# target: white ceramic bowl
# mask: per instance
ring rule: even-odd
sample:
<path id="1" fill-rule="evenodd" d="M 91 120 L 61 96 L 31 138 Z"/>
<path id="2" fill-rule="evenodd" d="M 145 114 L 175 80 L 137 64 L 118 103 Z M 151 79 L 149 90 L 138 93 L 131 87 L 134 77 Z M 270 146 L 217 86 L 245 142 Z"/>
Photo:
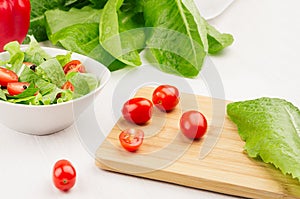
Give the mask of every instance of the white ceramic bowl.
<path id="1" fill-rule="evenodd" d="M 104 65 L 88 57 L 75 53 L 72 54 L 72 59 L 78 59 L 84 64 L 87 72 L 95 74 L 98 78 L 100 82 L 99 87 L 85 96 L 78 98 L 74 100 L 58 104 L 40 106 L 16 104 L 7 102 L 0 100 L 0 108 L 1 112 L 0 117 L 0 122 L 6 126 L 14 130 L 28 134 L 39 135 L 44 135 L 54 133 L 62 130 L 72 125 L 81 113 L 83 111 L 93 102 L 95 97 L 99 94 L 101 90 L 106 84 L 110 78 L 111 73 Z M 42 47 L 47 53 L 53 56 L 60 54 L 66 54 L 67 51 L 62 49 L 46 47 Z M 7 59 L 10 55 L 6 52 L 0 53 L 0 60 Z"/>

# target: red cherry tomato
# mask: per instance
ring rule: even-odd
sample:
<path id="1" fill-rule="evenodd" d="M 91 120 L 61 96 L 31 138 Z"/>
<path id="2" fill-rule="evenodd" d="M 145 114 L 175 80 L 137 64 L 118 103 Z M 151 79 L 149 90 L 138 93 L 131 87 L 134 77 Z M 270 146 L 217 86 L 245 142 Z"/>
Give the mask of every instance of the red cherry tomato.
<path id="1" fill-rule="evenodd" d="M 152 114 L 153 106 L 151 101 L 145 98 L 139 97 L 135 98 L 133 98 L 124 103 L 122 110 L 123 117 L 128 121 L 132 122 L 136 124 L 144 124 L 150 120 L 152 116 Z"/>
<path id="2" fill-rule="evenodd" d="M 12 82 L 18 82 L 18 77 L 16 73 L 8 69 L 1 67 L 0 68 L 0 85 L 3 86 L 7 86 L 7 83 Z"/>
<path id="3" fill-rule="evenodd" d="M 85 69 L 84 65 L 80 62 L 82 61 L 77 60 L 73 60 L 69 62 L 63 66 L 64 73 L 66 74 L 70 72 L 76 72 L 85 73 Z"/>
<path id="4" fill-rule="evenodd" d="M 69 190 L 75 185 L 76 179 L 76 171 L 71 163 L 67 160 L 66 160 L 63 159 L 56 162 L 53 169 L 53 177 L 52 175 L 54 185 L 60 190 L 64 191 L 68 191 Z"/>
<path id="5" fill-rule="evenodd" d="M 12 96 L 17 95 L 21 93 L 26 89 L 28 88 L 30 84 L 27 82 L 11 82 L 7 84 L 7 89 L 8 93 Z"/>
<path id="6" fill-rule="evenodd" d="M 69 90 L 74 91 L 74 87 L 73 84 L 69 81 L 67 81 L 62 87 L 62 89 L 67 90 Z"/>
<path id="7" fill-rule="evenodd" d="M 202 137 L 203 137 L 207 130 L 207 121 L 204 115 L 201 113 L 197 111 L 191 110 L 193 111 L 188 111 L 184 113 L 183 114 L 180 119 L 180 128 L 183 134 L 187 137 L 191 139 L 199 139 Z"/>
<path id="8" fill-rule="evenodd" d="M 144 137 L 144 133 L 142 130 L 138 129 L 127 129 L 123 131 L 122 131 L 119 136 L 119 140 L 124 149 L 125 149 L 128 151 L 133 152 L 135 151 L 140 147 L 143 142 Z"/>
<path id="9" fill-rule="evenodd" d="M 173 86 L 169 85 L 159 85 L 154 91 L 152 95 L 152 100 L 154 105 L 158 108 L 162 110 L 167 112 L 170 111 L 176 107 L 176 106 L 179 102 L 179 92 L 177 88 Z"/>

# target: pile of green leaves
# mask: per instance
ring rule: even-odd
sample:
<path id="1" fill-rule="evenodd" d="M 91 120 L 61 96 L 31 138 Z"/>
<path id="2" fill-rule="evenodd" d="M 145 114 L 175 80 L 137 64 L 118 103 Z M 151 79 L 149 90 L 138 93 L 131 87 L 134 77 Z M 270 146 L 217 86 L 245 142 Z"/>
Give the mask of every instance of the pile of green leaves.
<path id="1" fill-rule="evenodd" d="M 20 44 L 16 41 L 6 44 L 4 48 L 10 55 L 8 60 L 0 60 L 1 67 L 4 67 L 15 72 L 18 76 L 19 82 L 26 82 L 30 83 L 29 87 L 21 93 L 17 95 L 11 96 L 5 87 L 0 89 L 0 99 L 12 103 L 36 105 L 45 105 L 61 103 L 72 100 L 87 94 L 99 86 L 99 82 L 95 74 L 72 72 L 65 74 L 62 67 L 67 63 L 71 61 L 72 53 L 70 52 L 53 57 L 41 48 L 39 44 L 34 37 L 29 37 L 30 41 L 28 48 L 24 51 L 21 48 Z M 71 82 L 74 87 L 74 91 L 63 89 L 61 88 L 67 81 Z M 35 71 L 31 69 L 23 63 L 27 61 L 36 65 Z"/>
<path id="2" fill-rule="evenodd" d="M 245 148 L 249 156 L 253 158 L 261 158 L 264 162 L 273 164 L 273 165 L 281 170 L 285 174 L 291 174 L 292 176 L 300 181 L 300 110 L 291 103 L 285 100 L 276 98 L 259 98 L 259 99 L 237 102 L 228 104 L 227 109 L 228 116 L 237 125 L 239 134 L 244 141 L 246 141 Z"/>
<path id="3" fill-rule="evenodd" d="M 234 38 L 229 34 L 222 34 L 209 24 L 201 16 L 192 0 L 78 0 L 59 0 L 54 1 L 44 0 L 31 0 L 32 7 L 31 24 L 29 34 L 32 34 L 40 41 L 49 39 L 54 45 L 60 45 L 69 50 L 86 55 L 100 62 L 105 65 L 112 71 L 120 69 L 126 66 L 138 66 L 142 64 L 139 53 L 146 48 L 149 49 L 161 70 L 178 75 L 188 77 L 193 77 L 197 76 L 202 67 L 204 59 L 207 54 L 213 54 L 217 53 L 226 47 L 232 44 Z"/>

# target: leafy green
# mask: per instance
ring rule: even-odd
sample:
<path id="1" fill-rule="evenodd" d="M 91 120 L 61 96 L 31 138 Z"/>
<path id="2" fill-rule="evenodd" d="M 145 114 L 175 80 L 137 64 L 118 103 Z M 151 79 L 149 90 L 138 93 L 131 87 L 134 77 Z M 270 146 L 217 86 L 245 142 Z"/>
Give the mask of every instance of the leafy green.
<path id="1" fill-rule="evenodd" d="M 18 74 L 21 69 L 21 68 L 23 64 L 24 57 L 24 53 L 20 50 L 20 44 L 16 41 L 8 43 L 4 46 L 4 50 L 8 51 L 10 55 L 10 56 L 9 60 L 4 61 L 5 65 L 7 63 L 11 64 L 10 65 L 6 67 Z"/>
<path id="2" fill-rule="evenodd" d="M 68 10 L 71 8 L 81 8 L 88 5 L 92 5 L 96 7 L 101 8 L 105 2 L 104 0 L 90 0 L 92 1 L 86 0 L 32 0 L 30 1 L 31 5 L 31 6 L 30 28 L 28 32 L 29 35 L 34 35 L 35 38 L 39 41 L 43 41 L 48 40 L 47 34 L 46 31 L 46 23 L 44 13 L 48 10 L 58 9 L 63 10 Z"/>
<path id="3" fill-rule="evenodd" d="M 24 61 L 33 63 L 37 65 L 41 64 L 42 63 L 46 60 L 51 58 L 51 56 L 46 53 L 41 47 L 35 38 L 36 37 L 30 36 L 29 35 L 30 40 L 29 47 L 26 49 L 25 54 Z"/>
<path id="4" fill-rule="evenodd" d="M 48 60 L 47 60 L 40 64 L 39 66 L 44 72 L 50 81 L 58 87 L 62 87 L 62 86 L 66 81 L 65 75 L 63 70 L 62 66 L 57 59 L 53 58 Z"/>
<path id="5" fill-rule="evenodd" d="M 194 77 L 198 75 L 203 65 L 204 59 L 207 54 L 216 54 L 233 43 L 233 37 L 229 34 L 222 34 L 209 24 L 205 20 L 200 14 L 193 0 L 176 0 L 172 1 L 164 0 L 149 0 L 145 1 L 135 0 L 53 0 L 55 1 L 43 0 L 39 1 L 33 0 L 32 5 L 32 15 L 31 28 L 29 33 L 34 35 L 41 41 L 48 39 L 55 45 L 61 46 L 68 50 L 88 56 L 98 61 L 107 66 L 109 70 L 113 71 L 121 69 L 127 66 L 138 66 L 142 64 L 139 53 L 146 48 L 148 48 L 156 60 L 160 69 L 166 72 L 175 74 L 186 77 Z"/>
<path id="6" fill-rule="evenodd" d="M 197 23 L 195 23 L 193 15 L 191 14 L 180 0 L 171 1 L 165 0 L 149 0 L 145 2 L 144 13 L 146 26 L 155 27 L 147 41 L 147 44 L 150 48 L 152 53 L 160 65 L 163 71 L 174 73 L 188 77 L 195 77 L 201 69 L 206 54 L 203 48 L 199 33 Z"/>
<path id="7" fill-rule="evenodd" d="M 68 80 L 73 84 L 73 86 L 77 88 L 75 89 L 74 90 L 74 97 L 77 98 L 87 94 L 92 90 L 98 86 L 98 82 L 94 80 L 94 77 L 84 74 L 78 73 Z"/>
<path id="8" fill-rule="evenodd" d="M 208 35 L 207 36 L 209 48 L 208 51 L 211 54 L 215 54 L 219 52 L 225 48 L 229 46 L 233 43 L 234 39 L 233 39 L 232 35 L 224 33 L 223 34 L 218 31 L 212 26 L 205 21 L 207 32 Z"/>
<path id="9" fill-rule="evenodd" d="M 142 34 L 142 40 L 140 37 L 136 37 L 137 34 L 126 34 L 127 29 L 126 24 L 129 24 L 130 28 L 138 28 L 140 24 L 134 24 L 134 21 L 132 21 L 132 17 L 136 14 L 132 13 L 134 15 L 125 15 L 119 10 L 122 5 L 123 0 L 109 0 L 106 4 L 103 10 L 100 21 L 99 34 L 99 40 L 103 47 L 112 55 L 125 64 L 133 66 L 137 66 L 141 65 L 141 61 L 139 55 L 138 49 L 136 48 L 135 43 L 136 38 L 138 38 L 138 41 L 144 41 L 144 32 L 140 31 L 138 35 Z M 120 30 L 125 33 L 120 33 Z"/>
<path id="10" fill-rule="evenodd" d="M 46 12 L 45 14 L 47 22 L 47 30 L 49 37 L 50 41 L 54 44 L 58 43 L 65 48 L 70 50 L 81 54 L 86 55 L 100 62 L 108 67 L 112 71 L 120 69 L 125 67 L 125 64 L 117 60 L 112 56 L 100 45 L 99 40 L 99 24 L 100 18 L 102 11 L 88 7 L 80 9 L 72 9 L 68 12 L 59 10 L 51 10 Z M 71 20 L 65 20 L 61 24 L 56 22 L 62 19 L 62 18 L 67 19 L 71 18 Z"/>
<path id="11" fill-rule="evenodd" d="M 291 174 L 292 176 L 300 181 L 300 137 L 299 139 L 300 131 L 300 113 L 299 109 L 289 102 L 282 99 L 274 98 L 259 98 L 259 99 L 230 103 L 227 107 L 227 113 L 231 120 L 237 125 L 239 134 L 244 141 L 246 141 L 245 149 L 251 158 L 259 157 L 266 163 L 270 163 L 281 170 L 285 174 Z"/>

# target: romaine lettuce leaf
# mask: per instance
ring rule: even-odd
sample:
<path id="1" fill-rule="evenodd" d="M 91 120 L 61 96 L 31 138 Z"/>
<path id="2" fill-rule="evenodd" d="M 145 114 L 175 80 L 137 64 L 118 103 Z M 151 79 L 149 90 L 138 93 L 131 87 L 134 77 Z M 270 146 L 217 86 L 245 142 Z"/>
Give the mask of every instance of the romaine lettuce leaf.
<path id="1" fill-rule="evenodd" d="M 47 30 L 50 41 L 54 44 L 60 43 L 65 49 L 85 55 L 90 57 L 98 61 L 108 67 L 112 71 L 120 69 L 125 67 L 126 65 L 118 60 L 107 52 L 99 43 L 99 26 L 100 16 L 102 11 L 94 9 L 87 7 L 80 9 L 71 9 L 70 11 L 52 10 L 46 12 L 45 14 L 47 22 Z M 61 23 L 57 23 L 58 20 L 61 20 L 62 15 L 64 19 L 69 19 L 71 20 L 64 20 L 65 22 Z M 75 17 L 75 21 L 71 18 Z"/>
<path id="2" fill-rule="evenodd" d="M 82 73 L 76 73 L 76 74 L 72 76 L 69 80 L 72 84 L 74 87 L 74 91 L 73 95 L 74 99 L 82 96 L 87 94 L 98 87 L 99 85 L 99 81 L 98 83 L 97 77 L 92 74 Z"/>
<path id="3" fill-rule="evenodd" d="M 22 52 L 20 48 L 20 44 L 16 41 L 12 41 L 14 42 L 10 42 L 4 46 L 4 50 L 8 51 L 10 55 L 10 56 L 9 60 L 5 60 L 7 61 L 2 64 L 6 64 L 9 63 L 9 65 L 7 65 L 7 68 L 13 71 L 17 74 L 19 74 L 23 64 L 24 58 L 25 57 L 23 52 Z"/>
<path id="4" fill-rule="evenodd" d="M 29 35 L 34 35 L 35 37 L 38 41 L 43 41 L 48 40 L 47 34 L 46 31 L 46 23 L 44 15 L 44 13 L 48 10 L 58 9 L 63 10 L 68 10 L 71 8 L 80 8 L 89 5 L 99 8 L 103 7 L 103 4 L 106 2 L 103 0 L 30 0 L 31 6 L 30 28 L 28 32 Z"/>
<path id="5" fill-rule="evenodd" d="M 65 75 L 62 67 L 56 58 L 53 58 L 46 61 L 45 61 L 41 64 L 39 66 L 44 72 L 47 77 L 47 79 L 50 79 L 50 82 L 54 84 L 58 87 L 60 88 L 66 81 Z"/>
<path id="6" fill-rule="evenodd" d="M 285 174 L 291 174 L 292 178 L 297 178 L 300 182 L 300 113 L 299 109 L 289 102 L 282 99 L 274 98 L 259 98 L 259 99 L 230 103 L 227 107 L 227 113 L 231 120 L 237 125 L 239 134 L 245 142 L 246 140 L 245 149 L 251 158 L 259 157 L 266 163 L 270 163 L 281 170 Z"/>
<path id="7" fill-rule="evenodd" d="M 37 65 L 39 65 L 44 62 L 44 61 L 53 58 L 43 50 L 40 45 L 37 41 L 34 36 L 29 36 L 30 41 L 29 46 L 26 50 L 25 52 L 25 56 L 24 61 L 33 63 Z"/>
<path id="8" fill-rule="evenodd" d="M 144 15 L 146 26 L 150 27 L 154 27 L 153 30 L 147 39 L 147 44 L 160 66 L 162 70 L 169 73 L 173 73 L 187 77 L 193 77 L 197 76 L 202 67 L 203 62 L 206 55 L 202 43 L 198 30 L 198 26 L 193 15 L 191 13 L 182 2 L 181 0 L 170 1 L 166 0 L 149 0 L 145 2 Z"/>
<path id="9" fill-rule="evenodd" d="M 145 37 L 144 31 L 136 30 L 130 34 L 126 33 L 131 29 L 136 29 L 145 25 L 143 24 L 134 23 L 133 18 L 136 14 L 133 12 L 123 13 L 119 10 L 125 0 L 109 0 L 106 4 L 104 8 L 100 19 L 99 30 L 99 41 L 104 48 L 112 55 L 122 62 L 128 65 L 133 66 L 137 66 L 141 65 L 141 62 L 139 54 L 139 47 L 137 48 L 135 44 L 140 42 L 144 43 Z"/>
<path id="10" fill-rule="evenodd" d="M 215 28 L 205 21 L 207 32 L 207 36 L 209 48 L 208 51 L 211 54 L 215 54 L 219 52 L 228 46 L 229 46 L 233 43 L 234 39 L 233 39 L 232 35 L 225 33 L 221 33 L 215 29 Z"/>

